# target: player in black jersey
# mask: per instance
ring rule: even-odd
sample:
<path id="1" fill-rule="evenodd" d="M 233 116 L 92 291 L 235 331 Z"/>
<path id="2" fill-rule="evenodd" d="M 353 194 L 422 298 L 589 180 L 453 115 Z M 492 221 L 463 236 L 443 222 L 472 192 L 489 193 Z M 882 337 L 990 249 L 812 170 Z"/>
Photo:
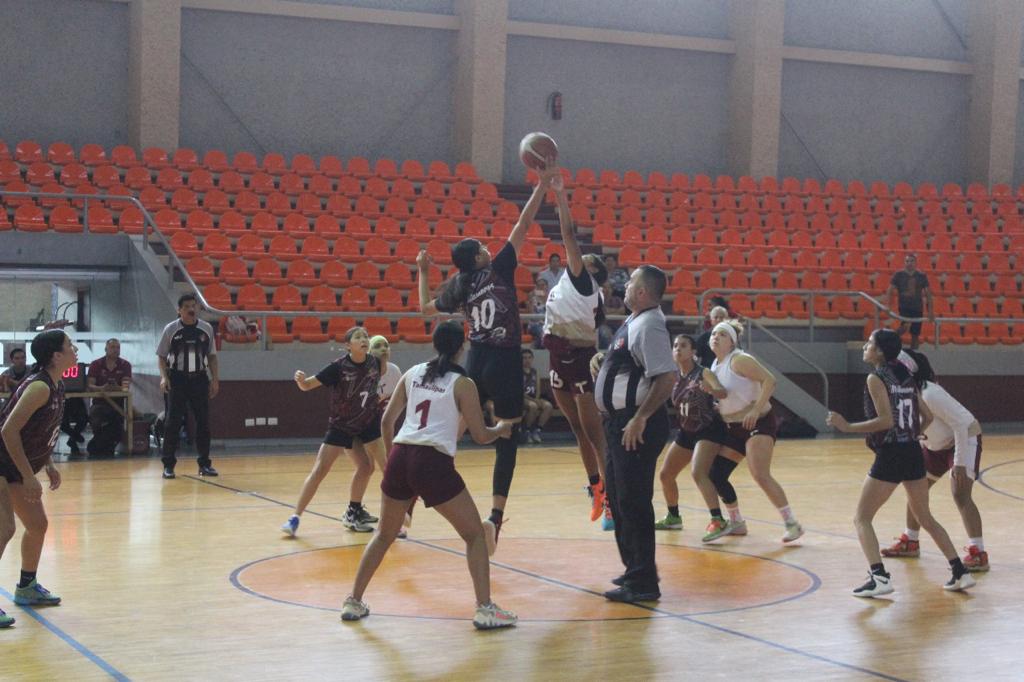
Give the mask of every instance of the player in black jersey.
<path id="1" fill-rule="evenodd" d="M 493 257 L 482 243 L 475 239 L 463 239 L 452 248 L 452 261 L 459 271 L 433 299 L 430 295 L 427 277 L 432 260 L 424 250 L 417 257 L 420 311 L 423 315 L 462 312 L 470 324 L 470 345 L 465 368 L 478 387 L 481 401 L 493 400 L 495 415 L 500 419 L 514 423 L 512 436 L 496 440 L 496 456 L 492 485 L 492 512 L 484 524 L 490 554 L 494 552 L 515 467 L 519 432 L 524 406 L 522 362 L 520 352 L 522 333 L 515 282 L 515 271 L 518 265 L 518 252 L 557 170 L 553 163 L 548 163 L 549 170 L 540 172 L 540 179 L 502 249 Z"/>
<path id="2" fill-rule="evenodd" d="M 919 442 L 921 435 L 934 418 L 919 394 L 920 389 L 911 373 L 898 359 L 902 347 L 899 335 L 890 329 L 875 330 L 864 346 L 863 360 L 874 368 L 868 376 L 864 393 L 865 422 L 851 423 L 833 411 L 828 413 L 827 424 L 840 432 L 866 434 L 867 445 L 875 454 L 875 461 L 863 485 L 855 519 L 855 524 L 862 549 L 871 566 L 868 581 L 852 591 L 855 596 L 872 597 L 893 592 L 890 575 L 885 571 L 872 521 L 876 513 L 900 483 L 904 485 L 911 510 L 948 560 L 953 575 L 944 585 L 945 590 L 958 591 L 974 586 L 975 582 L 960 559 L 946 531 L 930 513 L 928 501 L 928 487 L 923 456 Z"/>
<path id="3" fill-rule="evenodd" d="M 318 453 L 314 467 L 304 482 L 293 514 L 281 527 L 282 532 L 294 537 L 299 524 L 299 519 L 339 455 L 346 453 L 356 467 L 351 483 L 349 506 L 343 518 L 343 525 L 356 532 L 372 532 L 378 518 L 370 514 L 361 503 L 375 466 L 383 472 L 386 462 L 386 455 L 380 429 L 381 405 L 379 395 L 379 384 L 383 371 L 381 361 L 369 351 L 369 335 L 359 326 L 349 329 L 345 336 L 348 352 L 311 377 L 298 369 L 293 378 L 301 391 L 310 391 L 322 385 L 330 388 L 330 414 L 329 427 Z"/>

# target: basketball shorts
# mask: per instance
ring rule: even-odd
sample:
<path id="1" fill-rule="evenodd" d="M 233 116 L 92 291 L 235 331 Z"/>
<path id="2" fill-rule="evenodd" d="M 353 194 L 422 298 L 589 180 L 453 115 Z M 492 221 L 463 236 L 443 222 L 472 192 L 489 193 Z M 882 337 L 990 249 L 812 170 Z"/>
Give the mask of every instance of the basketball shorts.
<path id="1" fill-rule="evenodd" d="M 697 431 L 686 431 L 679 428 L 674 441 L 681 448 L 692 451 L 700 440 L 708 440 L 719 444 L 725 437 L 726 425 L 721 419 L 717 417 L 709 426 Z"/>
<path id="2" fill-rule="evenodd" d="M 894 443 L 886 444 L 875 450 L 875 459 L 868 475 L 874 479 L 898 484 L 907 481 L 914 481 L 925 477 L 926 473 L 922 451 L 918 441 L 906 443 Z"/>
<path id="3" fill-rule="evenodd" d="M 717 437 L 710 437 L 709 439 L 733 450 L 741 455 L 746 456 L 746 444 L 749 439 L 758 435 L 769 436 L 774 443 L 777 433 L 777 425 L 774 410 L 770 409 L 767 413 L 759 418 L 752 429 L 745 429 L 741 422 L 725 423 L 722 435 Z"/>
<path id="4" fill-rule="evenodd" d="M 454 458 L 430 446 L 396 443 L 390 452 L 381 484 L 381 490 L 386 496 L 399 500 L 407 500 L 419 495 L 427 508 L 450 501 L 467 487 L 454 465 Z"/>
<path id="5" fill-rule="evenodd" d="M 954 448 L 950 448 L 934 451 L 922 446 L 925 468 L 929 477 L 935 479 L 940 478 L 954 466 Z M 976 480 L 980 470 L 980 459 L 982 451 L 982 439 L 981 434 L 967 438 L 967 460 L 965 464 L 966 473 L 972 480 Z"/>
<path id="6" fill-rule="evenodd" d="M 323 442 L 328 445 L 350 449 L 353 447 L 354 441 L 357 437 L 363 444 L 372 442 L 381 438 L 380 420 L 376 419 L 359 433 L 351 434 L 345 431 L 335 428 L 329 428 L 324 437 Z"/>
<path id="7" fill-rule="evenodd" d="M 552 390 L 556 390 L 568 392 L 574 395 L 581 395 L 585 393 L 594 393 L 594 382 L 590 372 L 590 361 L 598 351 L 593 347 L 580 347 L 572 346 L 561 339 L 547 334 L 544 338 L 544 345 L 550 352 L 549 373 Z"/>
<path id="8" fill-rule="evenodd" d="M 521 351 L 519 347 L 506 348 L 472 343 L 464 366 L 468 375 L 476 384 L 481 404 L 489 400 L 493 401 L 495 414 L 500 419 L 520 419 L 524 411 L 523 373 Z"/>

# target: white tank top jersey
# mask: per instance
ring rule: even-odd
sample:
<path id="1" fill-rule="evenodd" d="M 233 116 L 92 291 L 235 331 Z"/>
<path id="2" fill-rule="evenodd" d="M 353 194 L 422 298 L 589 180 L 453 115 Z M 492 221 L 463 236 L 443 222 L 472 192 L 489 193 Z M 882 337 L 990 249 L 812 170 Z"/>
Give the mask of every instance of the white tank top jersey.
<path id="1" fill-rule="evenodd" d="M 394 363 L 388 362 L 386 370 L 382 375 L 378 384 L 378 388 L 381 401 L 387 402 L 393 394 L 402 376 L 400 368 Z"/>
<path id="2" fill-rule="evenodd" d="M 395 443 L 430 446 L 454 458 L 456 452 L 460 415 L 455 398 L 454 388 L 456 380 L 463 375 L 452 371 L 428 384 L 424 384 L 423 379 L 428 363 L 422 363 L 412 368 L 406 375 L 405 384 L 407 403 L 404 423 L 394 440 Z"/>
<path id="3" fill-rule="evenodd" d="M 571 341 L 573 345 L 586 346 L 595 346 L 597 339 L 595 312 L 601 301 L 601 291 L 591 277 L 593 294 L 585 296 L 578 291 L 570 278 L 566 267 L 558 281 L 551 290 L 546 303 L 543 333 L 559 337 Z"/>
<path id="4" fill-rule="evenodd" d="M 743 352 L 737 349 L 733 351 L 720 362 L 717 358 L 713 363 L 711 369 L 727 392 L 727 397 L 718 402 L 720 414 L 726 415 L 733 414 L 747 408 L 756 401 L 760 391 L 760 386 L 757 382 L 737 374 L 732 370 L 731 363 L 734 357 Z"/>

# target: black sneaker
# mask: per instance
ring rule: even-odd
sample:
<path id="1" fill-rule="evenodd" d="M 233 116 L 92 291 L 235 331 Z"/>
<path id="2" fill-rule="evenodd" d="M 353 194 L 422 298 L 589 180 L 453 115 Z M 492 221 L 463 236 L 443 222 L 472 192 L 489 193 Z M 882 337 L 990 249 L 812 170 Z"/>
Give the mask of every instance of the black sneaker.
<path id="1" fill-rule="evenodd" d="M 610 582 L 615 585 L 620 587 L 625 585 L 625 576 L 624 574 L 617 577 L 613 578 Z"/>
<path id="2" fill-rule="evenodd" d="M 198 475 L 204 477 L 217 477 L 219 474 L 212 466 L 208 465 L 206 466 L 199 466 Z"/>
<path id="3" fill-rule="evenodd" d="M 176 477 L 175 473 L 173 468 L 169 467 L 165 467 L 163 473 L 162 477 L 165 479 L 175 479 Z"/>
<path id="4" fill-rule="evenodd" d="M 633 602 L 640 602 L 655 601 L 659 600 L 661 595 L 659 591 L 655 590 L 647 592 L 635 591 L 631 588 L 627 586 L 623 586 L 616 589 L 607 591 L 604 594 L 605 598 L 611 601 L 632 603 Z"/>
<path id="5" fill-rule="evenodd" d="M 379 518 L 370 514 L 364 506 L 360 506 L 356 513 L 356 517 L 362 522 L 366 524 L 371 524 L 379 522 Z"/>

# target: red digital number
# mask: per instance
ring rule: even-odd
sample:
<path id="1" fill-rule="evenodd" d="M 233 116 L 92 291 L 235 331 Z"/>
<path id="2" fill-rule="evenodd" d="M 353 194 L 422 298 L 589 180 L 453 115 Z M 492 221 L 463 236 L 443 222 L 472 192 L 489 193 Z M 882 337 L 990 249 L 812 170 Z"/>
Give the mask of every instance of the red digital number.
<path id="1" fill-rule="evenodd" d="M 418 429 L 422 429 L 426 427 L 431 404 L 431 400 L 425 400 L 415 406 L 415 412 L 418 413 L 422 412 Z"/>
<path id="2" fill-rule="evenodd" d="M 76 364 L 69 368 L 63 373 L 62 378 L 66 379 L 73 378 L 78 378 L 79 374 L 79 366 Z"/>

